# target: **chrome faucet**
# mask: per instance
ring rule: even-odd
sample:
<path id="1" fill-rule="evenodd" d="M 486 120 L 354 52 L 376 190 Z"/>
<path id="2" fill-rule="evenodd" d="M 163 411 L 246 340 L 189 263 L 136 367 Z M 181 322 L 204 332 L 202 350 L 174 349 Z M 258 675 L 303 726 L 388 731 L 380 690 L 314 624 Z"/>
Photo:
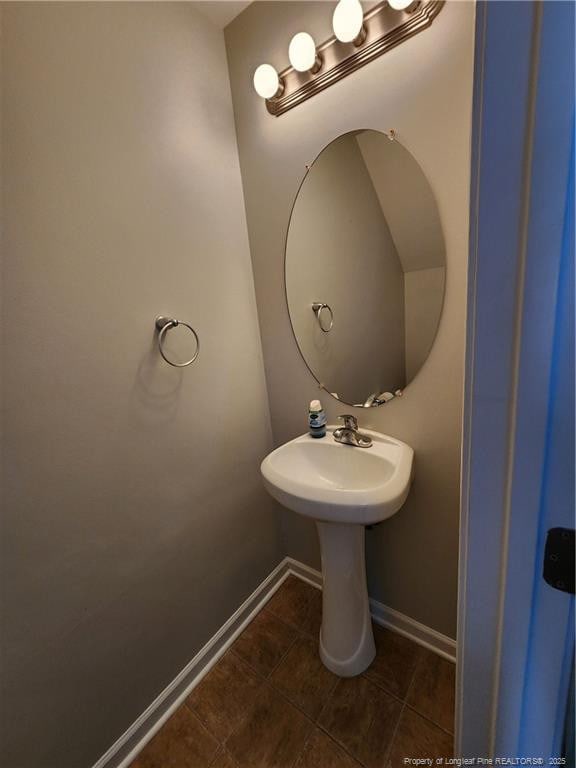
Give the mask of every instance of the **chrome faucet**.
<path id="1" fill-rule="evenodd" d="M 358 431 L 358 422 L 355 416 L 348 414 L 337 417 L 344 421 L 344 426 L 334 430 L 333 435 L 335 441 L 340 443 L 357 447 L 367 448 L 372 446 L 372 439 L 367 435 L 363 434 Z"/>

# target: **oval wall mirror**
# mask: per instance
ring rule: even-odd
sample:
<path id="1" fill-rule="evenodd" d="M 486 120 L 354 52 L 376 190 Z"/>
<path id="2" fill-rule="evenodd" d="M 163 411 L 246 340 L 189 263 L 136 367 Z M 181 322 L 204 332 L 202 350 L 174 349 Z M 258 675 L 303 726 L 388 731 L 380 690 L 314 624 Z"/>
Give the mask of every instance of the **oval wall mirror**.
<path id="1" fill-rule="evenodd" d="M 445 279 L 445 244 L 434 194 L 416 159 L 395 139 L 375 130 L 360 130 L 345 134 L 330 143 L 319 155 L 302 181 L 291 214 L 285 252 L 285 283 L 289 314 L 296 341 L 306 364 L 321 386 L 339 400 L 351 405 L 373 407 L 389 401 L 413 379 L 430 353 L 439 323 L 443 303 Z"/>

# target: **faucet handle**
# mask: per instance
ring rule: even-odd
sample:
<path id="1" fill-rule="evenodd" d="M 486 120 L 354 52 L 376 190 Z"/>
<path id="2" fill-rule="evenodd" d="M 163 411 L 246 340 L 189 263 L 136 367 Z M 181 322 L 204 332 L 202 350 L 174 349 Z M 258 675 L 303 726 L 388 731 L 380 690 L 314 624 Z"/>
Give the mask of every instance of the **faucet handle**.
<path id="1" fill-rule="evenodd" d="M 344 428 L 350 429 L 357 430 L 358 424 L 357 418 L 353 415 L 349 414 L 338 415 L 338 418 L 343 420 L 344 424 Z"/>

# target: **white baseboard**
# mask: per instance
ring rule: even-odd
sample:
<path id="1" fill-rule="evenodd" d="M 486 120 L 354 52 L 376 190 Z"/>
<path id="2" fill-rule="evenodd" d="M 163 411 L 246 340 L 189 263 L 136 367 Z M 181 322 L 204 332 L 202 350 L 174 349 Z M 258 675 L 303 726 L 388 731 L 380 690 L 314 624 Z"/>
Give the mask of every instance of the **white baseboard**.
<path id="1" fill-rule="evenodd" d="M 370 598 L 371 615 L 374 621 L 378 624 L 390 629 L 454 663 L 456 662 L 456 641 L 417 621 Z"/>
<path id="2" fill-rule="evenodd" d="M 152 738 L 232 644 L 254 617 L 259 612 L 290 574 L 294 575 L 317 588 L 322 589 L 322 577 L 320 572 L 292 558 L 286 557 L 282 561 L 244 602 L 176 677 L 156 698 L 128 729 L 95 764 L 92 768 L 127 768 L 148 741 Z M 455 662 L 456 642 L 428 627 L 370 598 L 371 613 L 374 621 L 406 637 L 451 661 Z"/>
<path id="3" fill-rule="evenodd" d="M 419 622 L 379 602 L 370 598 L 370 612 L 374 621 L 382 626 L 408 638 L 450 661 L 456 664 L 456 641 Z M 315 587 L 322 589 L 322 573 L 288 556 L 285 560 L 288 566 L 289 571 Z"/>
<path id="4" fill-rule="evenodd" d="M 286 564 L 290 573 L 309 583 L 313 586 L 321 590 L 322 588 L 322 576 L 321 572 L 305 564 L 290 557 L 286 557 L 284 561 Z"/>
<path id="5" fill-rule="evenodd" d="M 400 634 L 423 646 L 454 663 L 456 659 L 456 641 L 401 613 L 380 603 L 374 599 L 370 599 L 370 608 L 372 617 L 375 622 Z M 321 573 L 300 562 L 290 558 L 285 559 L 291 573 L 321 589 L 322 585 L 322 577 Z"/>
<path id="6" fill-rule="evenodd" d="M 216 663 L 250 622 L 277 590 L 291 572 L 298 574 L 290 568 L 286 557 L 266 578 L 184 668 L 177 676 L 156 698 L 127 730 L 94 765 L 93 768 L 127 768 L 147 742 L 155 735 L 174 712 L 181 706 L 188 695 Z"/>

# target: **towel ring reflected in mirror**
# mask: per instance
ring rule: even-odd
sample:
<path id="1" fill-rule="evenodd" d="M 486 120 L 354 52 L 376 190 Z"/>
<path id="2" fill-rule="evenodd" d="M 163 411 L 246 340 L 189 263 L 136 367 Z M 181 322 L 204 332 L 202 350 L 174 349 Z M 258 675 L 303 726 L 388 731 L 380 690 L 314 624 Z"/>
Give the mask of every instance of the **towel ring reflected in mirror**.
<path id="1" fill-rule="evenodd" d="M 158 316 L 155 321 L 155 326 L 158 333 L 158 345 L 160 354 L 165 361 L 172 366 L 180 368 L 190 366 L 198 357 L 200 349 L 200 343 L 198 335 L 195 329 L 188 323 L 172 318 Z M 166 354 L 163 347 L 164 340 L 166 335 L 169 330 L 180 325 L 186 327 L 194 336 L 196 344 L 196 349 L 193 357 L 186 361 L 181 363 L 170 360 Z"/>
<path id="2" fill-rule="evenodd" d="M 334 317 L 333 312 L 331 308 L 328 304 L 316 302 L 312 304 L 312 309 L 315 314 L 320 328 L 324 333 L 328 333 L 332 329 L 334 322 Z M 327 327 L 322 321 L 322 311 L 326 309 L 329 313 L 329 323 Z"/>

